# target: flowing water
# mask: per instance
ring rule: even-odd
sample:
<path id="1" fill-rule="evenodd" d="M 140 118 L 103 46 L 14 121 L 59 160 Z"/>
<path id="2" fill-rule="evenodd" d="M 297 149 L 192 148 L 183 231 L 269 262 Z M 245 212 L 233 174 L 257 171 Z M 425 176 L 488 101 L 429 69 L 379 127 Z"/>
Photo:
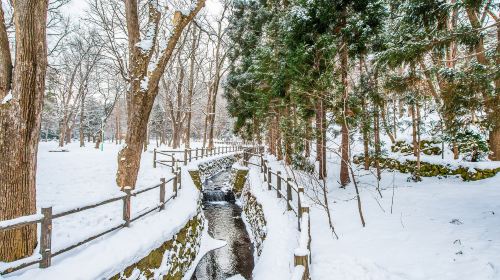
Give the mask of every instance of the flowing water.
<path id="1" fill-rule="evenodd" d="M 238 274 L 246 279 L 251 279 L 252 271 L 254 266 L 253 251 L 253 246 L 250 239 L 241 216 L 242 209 L 234 203 L 234 195 L 226 190 L 232 174 L 228 170 L 215 176 L 210 180 L 204 184 L 203 199 L 203 210 L 208 222 L 208 232 L 213 238 L 226 241 L 227 245 L 221 248 L 208 252 L 200 261 L 191 279 L 194 280 L 220 280 L 229 278 Z"/>

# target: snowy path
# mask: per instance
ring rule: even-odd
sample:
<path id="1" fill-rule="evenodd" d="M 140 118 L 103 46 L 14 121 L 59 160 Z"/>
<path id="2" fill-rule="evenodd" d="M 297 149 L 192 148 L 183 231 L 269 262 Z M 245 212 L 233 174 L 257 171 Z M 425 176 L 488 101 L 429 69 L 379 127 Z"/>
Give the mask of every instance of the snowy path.
<path id="1" fill-rule="evenodd" d="M 290 279 L 294 268 L 293 259 L 293 250 L 297 247 L 298 241 L 297 218 L 292 212 L 287 212 L 285 202 L 276 198 L 276 193 L 267 190 L 267 184 L 263 183 L 261 174 L 258 168 L 250 167 L 249 179 L 252 192 L 263 208 L 266 221 L 267 235 L 263 245 L 263 249 L 261 254 L 256 263 L 253 273 L 254 279 L 263 280 L 270 279 L 268 280 Z"/>

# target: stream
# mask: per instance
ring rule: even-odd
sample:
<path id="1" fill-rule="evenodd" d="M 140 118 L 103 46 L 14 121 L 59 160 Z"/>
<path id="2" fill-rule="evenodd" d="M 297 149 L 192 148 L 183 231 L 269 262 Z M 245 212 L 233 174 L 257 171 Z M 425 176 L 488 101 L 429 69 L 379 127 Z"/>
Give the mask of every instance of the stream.
<path id="1" fill-rule="evenodd" d="M 221 248 L 210 251 L 200 260 L 192 277 L 191 280 L 223 280 L 237 275 L 246 279 L 251 279 L 252 271 L 254 267 L 253 250 L 253 245 L 247 232 L 241 216 L 242 210 L 234 201 L 234 195 L 230 192 L 225 192 L 224 189 L 228 187 L 231 177 L 231 173 L 229 169 L 213 177 L 204 184 L 203 197 L 203 208 L 204 214 L 208 222 L 208 232 L 212 238 L 226 241 L 227 245 Z"/>

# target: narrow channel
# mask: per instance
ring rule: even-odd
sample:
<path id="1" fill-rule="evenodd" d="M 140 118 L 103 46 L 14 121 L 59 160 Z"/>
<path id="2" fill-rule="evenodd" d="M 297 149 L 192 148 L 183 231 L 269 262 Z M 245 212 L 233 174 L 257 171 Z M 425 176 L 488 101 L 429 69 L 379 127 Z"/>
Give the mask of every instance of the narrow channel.
<path id="1" fill-rule="evenodd" d="M 241 216 L 242 210 L 235 202 L 234 196 L 231 191 L 227 192 L 231 176 L 230 170 L 227 170 L 213 177 L 204 184 L 203 197 L 203 208 L 204 214 L 208 222 L 208 232 L 212 238 L 223 240 L 227 242 L 226 246 L 209 252 L 200 260 L 192 277 L 191 280 L 222 280 L 236 276 L 235 279 L 251 279 L 252 273 L 254 266 L 253 251 L 254 249 L 244 223 Z"/>

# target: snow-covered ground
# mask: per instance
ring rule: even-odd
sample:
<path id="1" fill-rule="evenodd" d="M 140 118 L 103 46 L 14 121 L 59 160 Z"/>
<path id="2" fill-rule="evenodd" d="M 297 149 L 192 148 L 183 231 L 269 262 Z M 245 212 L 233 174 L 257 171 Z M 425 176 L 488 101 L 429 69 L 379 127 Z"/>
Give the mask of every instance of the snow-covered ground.
<path id="1" fill-rule="evenodd" d="M 328 153 L 328 197 L 333 223 L 339 239 L 334 237 L 328 225 L 326 213 L 319 205 L 311 203 L 312 264 L 311 271 L 313 279 L 485 279 L 500 279 L 500 175 L 480 181 L 466 182 L 459 178 L 423 178 L 422 182 L 407 182 L 408 174 L 384 171 L 380 185 L 382 198 L 376 190 L 376 180 L 372 172 L 356 169 L 366 227 L 361 227 L 353 184 L 343 189 L 339 188 L 339 161 L 335 155 Z M 9 275 L 6 279 L 97 279 L 111 275 L 130 263 L 141 258 L 168 238 L 195 214 L 198 192 L 194 187 L 185 185 L 177 198 L 167 205 L 165 211 L 152 214 L 133 223 L 131 227 L 117 231 L 89 244 L 54 258 L 52 267 L 43 270 L 33 267 Z M 89 147 L 81 148 L 74 144 L 68 145 L 69 152 L 48 152 L 56 148 L 57 142 L 40 143 L 37 182 L 37 207 L 53 205 L 55 212 L 87 204 L 122 194 L 116 186 L 115 176 L 119 146 L 107 143 L 102 151 Z M 263 206 L 267 221 L 267 235 L 262 253 L 255 264 L 254 279 L 289 279 L 293 269 L 293 252 L 298 242 L 297 219 L 291 212 L 287 212 L 284 202 L 277 199 L 275 191 L 268 191 L 258 168 L 250 166 L 250 181 L 254 195 Z M 119 202 L 55 220 L 53 227 L 53 250 L 70 245 L 121 221 L 122 206 Z M 143 153 L 137 189 L 159 183 L 159 178 L 171 176 L 169 167 L 152 168 L 152 151 Z M 132 198 L 133 217 L 145 209 L 158 203 L 158 190 Z M 300 183 L 306 186 L 306 195 L 312 200 L 318 199 L 305 180 Z M 282 164 L 269 157 L 273 170 L 284 170 Z M 167 196 L 172 195 L 171 185 L 167 185 Z M 210 247 L 213 242 L 206 242 L 201 246 Z"/>
<path id="2" fill-rule="evenodd" d="M 186 183 L 191 181 L 186 170 L 182 175 L 184 184 L 177 198 L 168 203 L 164 211 L 153 213 L 132 223 L 130 228 L 121 229 L 52 259 L 52 267 L 42 270 L 34 266 L 8 275 L 7 279 L 99 279 L 113 275 L 128 265 L 140 259 L 173 235 L 190 219 L 196 214 L 198 191 L 194 186 Z M 92 143 L 88 143 L 86 147 L 79 147 L 78 143 L 72 143 L 65 147 L 68 152 L 50 152 L 58 149 L 56 142 L 41 142 L 39 146 L 37 174 L 37 208 L 52 206 L 54 213 L 90 204 L 114 197 L 124 195 L 116 185 L 115 178 L 117 167 L 117 154 L 121 146 L 105 142 L 103 151 L 94 148 Z M 54 252 L 122 223 L 122 200 L 109 204 L 53 220 L 52 248 Z M 141 165 L 136 190 L 161 183 L 159 179 L 172 177 L 169 167 L 159 165 L 153 169 L 153 146 L 150 146 L 148 151 L 142 154 Z M 149 208 L 159 204 L 159 188 L 131 198 L 132 219 Z M 166 192 L 167 199 L 173 194 L 172 183 L 167 183 Z M 7 268 L 10 264 L 0 263 L 0 268 Z"/>
<path id="3" fill-rule="evenodd" d="M 260 280 L 277 280 L 281 279 L 286 280 L 290 279 L 293 271 L 293 253 L 298 243 L 297 218 L 292 212 L 287 212 L 286 204 L 284 200 L 277 200 L 275 192 L 267 191 L 267 183 L 263 183 L 261 174 L 259 168 L 250 168 L 250 172 L 248 178 L 252 193 L 262 206 L 266 222 L 266 237 L 263 243 L 263 249 L 256 261 L 253 273 L 253 278 Z"/>
<path id="4" fill-rule="evenodd" d="M 360 169 L 356 171 L 359 182 L 363 214 L 366 222 L 366 228 L 361 227 L 354 187 L 352 183 L 344 189 L 339 187 L 339 161 L 336 155 L 328 154 L 328 197 L 333 223 L 339 239 L 335 238 L 329 227 L 325 210 L 316 204 L 311 203 L 312 267 L 312 279 L 477 279 L 500 279 L 500 175 L 484 180 L 472 182 L 464 182 L 458 178 L 423 178 L 422 182 L 407 182 L 408 174 L 384 171 L 380 184 L 382 199 L 376 189 L 377 181 L 372 173 Z M 269 157 L 273 170 L 284 170 L 281 162 Z M 310 199 L 317 200 L 319 196 L 310 189 L 305 191 Z M 267 196 L 277 201 L 274 192 L 267 192 Z M 307 187 L 309 180 L 304 178 L 301 183 Z M 256 167 L 252 167 L 253 172 L 258 172 Z"/>

